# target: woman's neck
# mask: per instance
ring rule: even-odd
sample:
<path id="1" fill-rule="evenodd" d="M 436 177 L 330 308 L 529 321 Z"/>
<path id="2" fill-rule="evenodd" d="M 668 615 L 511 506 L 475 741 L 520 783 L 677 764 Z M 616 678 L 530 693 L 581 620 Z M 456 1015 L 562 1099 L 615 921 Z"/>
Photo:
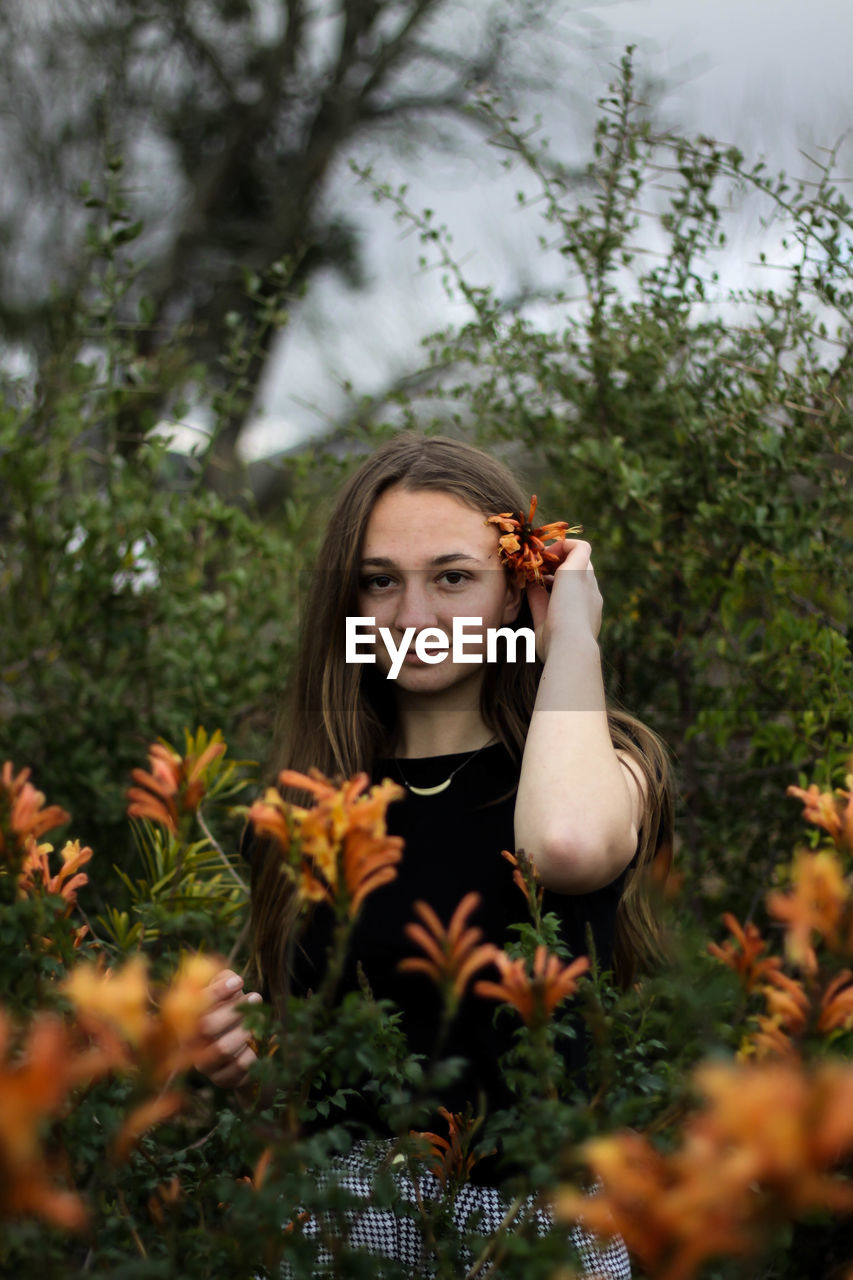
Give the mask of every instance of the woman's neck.
<path id="1" fill-rule="evenodd" d="M 407 692 L 400 695 L 397 703 L 398 725 L 394 743 L 393 754 L 406 758 L 415 758 L 475 751 L 483 746 L 495 736 L 480 715 L 479 706 L 443 705 L 444 700 L 434 695 L 422 698 Z"/>

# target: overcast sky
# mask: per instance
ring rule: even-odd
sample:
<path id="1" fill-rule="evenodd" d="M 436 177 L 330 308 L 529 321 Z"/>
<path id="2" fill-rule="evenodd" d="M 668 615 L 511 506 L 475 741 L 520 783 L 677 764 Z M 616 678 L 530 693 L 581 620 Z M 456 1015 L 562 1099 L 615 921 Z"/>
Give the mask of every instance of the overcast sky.
<path id="1" fill-rule="evenodd" d="M 546 116 L 542 131 L 570 158 L 587 159 L 596 98 L 603 93 L 627 42 L 639 45 L 634 64 L 640 77 L 669 85 L 658 104 L 659 119 L 668 125 L 738 143 L 750 158 L 766 157 L 770 168 L 810 177 L 798 149 L 834 145 L 853 124 L 853 0 L 620 0 L 616 3 L 579 4 L 553 32 L 552 54 L 566 60 L 561 92 L 529 103 L 530 117 L 538 110 Z M 258 456 L 284 449 L 329 426 L 347 403 L 340 384 L 348 378 L 359 392 L 372 392 L 417 363 L 419 337 L 465 315 L 447 302 L 436 274 L 419 272 L 417 238 L 401 234 L 388 207 L 377 206 L 348 173 L 339 173 L 331 198 L 334 205 L 364 218 L 368 289 L 354 294 L 332 280 L 317 282 L 286 339 L 263 391 L 263 412 L 247 436 L 247 455 Z M 373 155 L 377 173 L 392 183 L 408 182 L 413 207 L 431 206 L 453 232 L 455 247 L 477 281 L 508 290 L 531 276 L 538 227 L 528 214 L 520 216 L 513 206 L 519 175 L 504 175 L 494 150 L 475 144 L 464 158 Z M 841 173 L 853 176 L 853 140 L 847 139 L 840 150 Z"/>

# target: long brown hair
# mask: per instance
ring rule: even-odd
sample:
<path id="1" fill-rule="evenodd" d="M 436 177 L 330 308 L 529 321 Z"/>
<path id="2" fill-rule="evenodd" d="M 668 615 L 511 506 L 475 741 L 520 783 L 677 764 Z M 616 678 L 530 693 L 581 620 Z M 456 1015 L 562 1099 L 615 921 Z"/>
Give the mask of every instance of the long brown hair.
<path id="1" fill-rule="evenodd" d="M 394 704 L 388 681 L 377 675 L 375 666 L 345 662 L 345 618 L 358 614 L 359 564 L 369 519 L 379 495 L 395 484 L 411 491 L 433 490 L 447 493 L 483 515 L 526 509 L 529 499 L 505 464 L 465 442 L 440 436 L 425 437 L 402 430 L 366 458 L 340 489 L 317 560 L 302 621 L 296 667 L 283 713 L 275 757 L 276 771 L 285 767 L 305 772 L 313 765 L 329 776 L 371 772 L 375 758 L 391 752 L 395 727 Z M 630 753 L 632 765 L 643 772 L 647 799 L 638 852 L 626 882 L 617 917 L 614 964 L 618 981 L 630 982 L 636 960 L 651 960 L 662 951 L 660 928 L 649 905 L 649 870 L 657 852 L 671 846 L 673 805 L 670 772 L 665 749 L 651 730 L 623 711 L 608 712 L 613 745 Z M 286 980 L 287 954 L 299 906 L 274 857 L 254 857 L 251 925 L 253 960 L 275 1000 L 280 1001 Z M 487 663 L 481 688 L 480 711 L 484 722 L 520 763 L 542 667 L 537 663 Z M 533 627 L 526 595 L 515 627 Z"/>

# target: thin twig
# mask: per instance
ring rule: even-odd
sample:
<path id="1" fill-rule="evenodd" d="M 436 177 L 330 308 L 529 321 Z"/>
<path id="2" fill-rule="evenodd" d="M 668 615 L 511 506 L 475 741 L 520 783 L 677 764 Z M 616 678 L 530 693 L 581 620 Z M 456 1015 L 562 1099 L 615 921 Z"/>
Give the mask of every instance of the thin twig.
<path id="1" fill-rule="evenodd" d="M 504 1231 L 509 1228 L 527 1198 L 527 1193 L 521 1193 L 515 1200 L 510 1207 L 492 1238 L 488 1241 L 484 1249 L 471 1268 L 466 1274 L 464 1280 L 475 1280 L 495 1251 Z"/>
<path id="2" fill-rule="evenodd" d="M 197 819 L 205 835 L 233 878 L 245 893 L 249 895 L 249 886 L 234 868 L 229 859 L 209 829 L 203 815 L 200 807 L 196 812 Z"/>
<path id="3" fill-rule="evenodd" d="M 242 929 L 235 941 L 227 957 L 226 962 L 227 967 L 231 967 L 235 959 L 247 936 L 251 922 L 248 916 Z"/>
<path id="4" fill-rule="evenodd" d="M 123 1192 L 119 1189 L 118 1197 L 122 1210 L 128 1221 L 128 1228 L 140 1254 L 143 1258 L 147 1258 L 147 1253 L 143 1243 L 135 1227 L 130 1220 L 130 1216 Z"/>

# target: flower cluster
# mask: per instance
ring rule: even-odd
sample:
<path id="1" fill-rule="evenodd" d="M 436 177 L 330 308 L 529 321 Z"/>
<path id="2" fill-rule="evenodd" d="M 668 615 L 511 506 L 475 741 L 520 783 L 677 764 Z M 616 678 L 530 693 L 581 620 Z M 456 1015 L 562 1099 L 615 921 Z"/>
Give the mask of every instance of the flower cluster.
<path id="1" fill-rule="evenodd" d="M 787 795 L 801 800 L 804 805 L 804 818 L 827 832 L 838 849 L 845 848 L 853 854 L 853 759 L 849 764 L 850 771 L 845 778 L 846 789 L 839 789 L 834 792 L 821 792 L 815 783 L 806 790 L 792 785 L 787 790 Z"/>
<path id="2" fill-rule="evenodd" d="M 61 868 L 52 874 L 50 863 L 53 846 L 48 843 L 38 843 L 33 836 L 28 836 L 16 883 L 18 898 L 37 898 L 54 897 L 62 900 L 54 910 L 53 924 L 71 917 L 77 902 L 77 891 L 88 882 L 89 876 L 80 869 L 89 862 L 93 855 L 92 848 L 82 846 L 78 840 L 66 842 L 60 852 Z M 44 923 L 40 926 L 49 930 L 45 936 L 38 932 L 34 935 L 46 952 L 62 952 L 63 932 Z M 72 951 L 77 951 L 90 933 L 89 925 L 85 923 L 66 931 L 66 937 Z"/>
<path id="3" fill-rule="evenodd" d="M 499 540 L 501 562 L 515 569 L 520 580 L 542 582 L 544 573 L 553 572 L 561 561 L 555 552 L 547 549 L 545 543 L 583 532 L 581 526 L 571 527 L 564 521 L 554 522 L 535 528 L 533 522 L 537 506 L 537 497 L 533 494 L 529 511 L 527 515 L 522 512 L 504 512 L 487 517 L 486 523 L 497 525 L 502 535 Z"/>
<path id="4" fill-rule="evenodd" d="M 422 949 L 425 955 L 408 957 L 399 962 L 398 968 L 405 972 L 424 972 L 442 989 L 451 1003 L 457 1002 L 462 996 L 472 976 L 485 965 L 492 962 L 498 953 L 493 944 L 481 944 L 482 929 L 468 925 L 469 918 L 482 902 L 479 894 L 472 892 L 464 896 L 456 908 L 446 929 L 431 906 L 419 900 L 413 906 L 423 923 L 410 923 L 405 926 L 405 934 Z"/>
<path id="5" fill-rule="evenodd" d="M 755 1016 L 756 1029 L 745 1037 L 740 1056 L 799 1057 L 798 1044 L 810 1033 L 825 1035 L 833 1031 L 853 1029 L 853 972 L 846 967 L 837 972 L 826 972 L 818 963 L 817 946 L 825 945 L 829 951 L 848 957 L 853 955 L 853 900 L 834 853 L 830 850 L 812 854 L 801 850 L 793 864 L 791 889 L 786 892 L 774 891 L 767 895 L 768 912 L 785 925 L 785 950 L 788 958 L 796 967 L 799 977 L 784 972 L 782 958 L 764 954 L 768 947 L 754 923 L 743 926 L 728 912 L 723 918 L 735 941 L 709 944 L 708 951 L 738 974 L 746 991 L 763 997 L 766 1011 Z"/>
<path id="6" fill-rule="evenodd" d="M 438 1113 L 445 1121 L 448 1127 L 448 1138 L 430 1131 L 412 1132 L 412 1136 L 427 1140 L 430 1146 L 430 1152 L 425 1158 L 426 1165 L 445 1189 L 449 1185 L 458 1185 L 466 1181 L 475 1164 L 483 1157 L 470 1151 L 473 1138 L 482 1123 L 481 1117 L 473 1118 L 450 1112 L 445 1107 L 438 1107 Z"/>
<path id="7" fill-rule="evenodd" d="M 316 769 L 307 775 L 290 770 L 280 772 L 279 785 L 310 792 L 317 802 L 309 808 L 287 803 L 274 787 L 251 806 L 248 816 L 257 833 L 269 835 L 286 854 L 285 868 L 294 876 L 298 893 L 305 901 L 344 901 L 349 914 L 354 917 L 367 895 L 396 877 L 396 865 L 402 857 L 403 839 L 386 834 L 387 805 L 405 795 L 403 788 L 388 779 L 364 792 L 370 779 L 362 772 L 338 786 Z"/>
<path id="8" fill-rule="evenodd" d="M 755 1029 L 744 1038 L 740 1056 L 799 1058 L 801 1046 L 809 1035 L 827 1035 L 838 1030 L 853 1030 L 853 971 L 848 967 L 838 968 L 838 961 L 853 959 L 853 896 L 840 858 L 846 842 L 845 813 L 850 801 L 846 791 L 837 796 L 812 787 L 807 791 L 791 787 L 788 791 L 806 802 L 805 817 L 829 833 L 836 847 L 797 851 L 791 866 L 788 889 L 768 892 L 766 899 L 768 914 L 783 925 L 785 958 L 795 969 L 794 975 L 784 972 L 782 957 L 765 954 L 769 948 L 755 924 L 742 925 L 728 912 L 723 918 L 734 940 L 708 946 L 709 952 L 738 973 L 747 993 L 760 995 L 766 1008 L 754 1017 Z M 831 968 L 821 964 L 819 952 L 835 959 Z"/>
<path id="9" fill-rule="evenodd" d="M 4 1011 L 0 1008 L 0 1217 L 12 1218 L 31 1213 L 58 1226 L 73 1230 L 83 1229 L 89 1218 L 81 1197 L 57 1184 L 58 1170 L 45 1152 L 41 1135 L 46 1123 L 56 1120 L 64 1111 L 71 1091 L 109 1069 L 110 1063 L 98 1052 L 78 1051 L 65 1024 L 55 1016 L 41 1015 L 34 1019 L 20 1045 L 15 1049 L 15 1028 Z"/>
<path id="10" fill-rule="evenodd" d="M 468 919 L 481 903 L 480 895 L 472 891 L 461 900 L 445 929 L 432 907 L 422 901 L 415 902 L 415 909 L 422 922 L 405 925 L 406 935 L 420 947 L 425 955 L 404 958 L 397 967 L 402 971 L 426 973 L 443 992 L 452 1009 L 460 1000 L 473 976 L 487 965 L 495 965 L 500 981 L 480 979 L 473 986 L 474 995 L 502 1001 L 515 1009 L 528 1027 L 541 1026 L 548 1021 L 559 1003 L 576 992 L 578 979 L 589 969 L 589 959 L 583 955 L 566 966 L 543 945 L 537 947 L 531 973 L 524 958 L 513 959 L 493 944 L 481 942 L 482 930 L 468 925 Z M 515 870 L 523 890 L 525 886 L 520 870 Z"/>
<path id="11" fill-rule="evenodd" d="M 473 989 L 479 996 L 500 1000 L 516 1009 L 528 1027 L 540 1026 L 549 1020 L 557 1005 L 576 992 L 579 978 L 591 967 L 588 957 L 582 955 L 565 966 L 555 955 L 549 953 L 544 945 L 539 945 L 536 950 L 531 974 L 523 958 L 512 959 L 503 952 L 497 951 L 493 959 L 499 969 L 501 980 L 497 983 L 480 979 Z"/>
<path id="12" fill-rule="evenodd" d="M 181 814 L 196 813 L 209 788 L 211 768 L 227 749 L 218 730 L 208 742 L 203 730 L 199 730 L 195 741 L 187 734 L 187 749 L 183 757 L 164 742 L 153 743 L 148 752 L 150 771 L 137 768 L 132 771 L 132 777 L 138 785 L 128 790 L 129 803 L 127 811 L 129 817 L 149 820 L 163 826 L 177 836 Z"/>
<path id="13" fill-rule="evenodd" d="M 0 773 L 0 861 L 17 867 L 22 853 L 28 846 L 28 841 L 35 841 L 46 832 L 69 821 L 71 815 L 58 805 L 45 806 L 45 796 L 35 788 L 29 780 L 30 768 L 22 769 L 16 776 L 11 762 L 6 760 Z"/>
<path id="14" fill-rule="evenodd" d="M 544 888 L 539 879 L 538 871 L 535 864 L 527 855 L 524 850 L 519 849 L 515 854 L 508 850 L 502 850 L 501 855 L 513 868 L 513 881 L 523 894 L 534 919 L 541 911 L 544 894 Z"/>
<path id="15" fill-rule="evenodd" d="M 88 882 L 88 875 L 80 869 L 89 862 L 93 855 L 92 849 L 87 846 L 83 848 L 78 840 L 66 842 L 60 853 L 62 866 L 55 874 L 51 874 L 49 855 L 54 851 L 51 844 L 38 844 L 34 837 L 29 837 L 18 877 L 18 891 L 23 896 L 32 896 L 37 893 L 62 897 L 66 903 L 66 914 L 76 905 L 77 890 Z"/>
<path id="16" fill-rule="evenodd" d="M 209 1007 L 208 985 L 223 964 L 217 957 L 197 954 L 185 956 L 167 988 L 155 996 L 149 982 L 147 960 L 137 953 L 120 968 L 108 969 L 97 963 L 77 964 L 63 982 L 63 989 L 75 1009 L 78 1025 L 100 1045 L 109 1047 L 123 1068 L 137 1070 L 158 1085 L 193 1064 L 202 1043 L 200 1020 Z"/>
<path id="17" fill-rule="evenodd" d="M 727 940 L 721 945 L 713 942 L 708 944 L 708 952 L 737 973 L 747 991 L 752 992 L 764 979 L 768 979 L 781 968 L 781 957 L 764 955 L 768 945 L 755 925 L 751 923 L 741 926 L 735 916 L 727 912 L 721 917 L 735 940 Z"/>
<path id="18" fill-rule="evenodd" d="M 645 1269 L 658 1280 L 688 1280 L 709 1257 L 750 1254 L 761 1241 L 761 1228 L 809 1210 L 853 1211 L 853 1184 L 836 1172 L 853 1153 L 853 1066 L 827 1061 L 808 1072 L 796 1063 L 706 1064 L 697 1071 L 694 1082 L 708 1103 L 686 1122 L 678 1149 L 661 1154 L 648 1138 L 632 1131 L 592 1140 L 581 1149 L 586 1164 L 603 1186 L 592 1198 L 572 1188 L 560 1192 L 555 1205 L 559 1217 L 579 1220 L 592 1232 L 606 1237 L 618 1232 Z"/>
<path id="19" fill-rule="evenodd" d="M 851 894 L 837 855 L 832 849 L 825 849 L 812 853 L 803 849 L 796 854 L 792 870 L 792 889 L 788 892 L 773 891 L 767 895 L 767 906 L 769 913 L 784 924 L 786 933 L 786 954 L 791 961 L 811 973 L 816 972 L 818 964 L 814 943 L 817 937 L 832 951 L 849 954 L 853 949 L 853 919 L 851 915 Z"/>
<path id="20" fill-rule="evenodd" d="M 208 1007 L 207 985 L 220 965 L 215 959 L 196 955 L 185 959 L 154 1007 L 144 959 L 137 956 L 115 971 L 88 964 L 76 965 L 62 985 L 75 1010 L 76 1021 L 69 1024 L 52 1015 L 37 1015 L 21 1039 L 7 1015 L 0 1007 L 0 1218 L 31 1214 L 69 1230 L 81 1230 L 88 1224 L 89 1212 L 78 1193 L 58 1185 L 59 1166 L 46 1155 L 41 1136 L 46 1123 L 62 1118 L 73 1104 L 74 1092 L 113 1072 L 137 1074 L 146 1090 L 157 1089 L 153 1096 L 143 1096 L 126 1116 L 113 1144 L 113 1158 L 123 1160 L 142 1134 L 180 1109 L 184 1096 L 167 1087 L 175 1073 L 189 1068 L 200 1045 L 200 1019 Z"/>

